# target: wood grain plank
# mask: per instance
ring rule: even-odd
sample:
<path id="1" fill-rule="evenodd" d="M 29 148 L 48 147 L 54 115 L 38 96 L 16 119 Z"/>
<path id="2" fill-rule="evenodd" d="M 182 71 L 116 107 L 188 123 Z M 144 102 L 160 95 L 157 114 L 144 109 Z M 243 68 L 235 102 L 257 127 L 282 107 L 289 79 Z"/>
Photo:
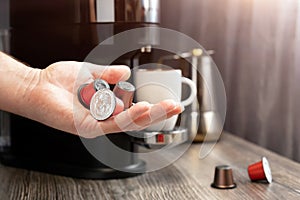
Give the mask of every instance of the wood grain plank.
<path id="1" fill-rule="evenodd" d="M 144 200 L 153 199 L 202 199 L 206 200 L 215 199 L 300 199 L 300 164 L 280 156 L 274 153 L 226 133 L 207 157 L 203 159 L 199 159 L 199 154 L 200 144 L 193 144 L 186 153 L 181 158 L 171 165 L 160 170 L 132 178 L 109 180 L 91 180 L 77 179 L 8 167 L 0 165 L 0 200 L 13 199 L 39 199 L 56 199 L 60 200 L 71 199 L 93 199 L 97 200 L 102 199 L 140 199 Z M 251 163 L 258 161 L 262 156 L 266 156 L 270 163 L 272 170 L 274 182 L 270 184 L 256 183 L 251 182 L 247 173 L 247 166 Z M 230 165 L 233 169 L 235 182 L 237 183 L 237 188 L 229 190 L 220 190 L 210 187 L 214 174 L 214 167 L 223 164 Z"/>

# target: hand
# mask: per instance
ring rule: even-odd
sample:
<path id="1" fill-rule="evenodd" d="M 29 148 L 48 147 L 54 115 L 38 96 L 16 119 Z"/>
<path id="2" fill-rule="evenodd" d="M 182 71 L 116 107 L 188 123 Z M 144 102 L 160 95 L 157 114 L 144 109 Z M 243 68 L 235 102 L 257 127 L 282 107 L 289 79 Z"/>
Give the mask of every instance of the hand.
<path id="1" fill-rule="evenodd" d="M 130 76 L 130 69 L 125 66 L 101 66 L 88 63 L 72 62 L 57 62 L 44 69 L 39 71 L 35 77 L 38 77 L 38 81 L 33 87 L 26 91 L 26 99 L 29 101 L 29 105 L 35 105 L 29 111 L 28 117 L 57 129 L 79 135 L 87 138 L 91 138 L 110 133 L 130 131 L 143 129 L 152 124 L 180 113 L 182 109 L 180 105 L 171 100 L 166 100 L 154 105 L 144 102 L 139 102 L 125 111 L 124 112 L 122 102 L 118 100 L 118 106 L 113 116 L 103 121 L 97 121 L 91 116 L 89 111 L 80 104 L 77 97 L 77 90 L 80 85 L 91 81 L 97 78 L 105 79 L 109 84 L 114 84 L 122 80 L 127 80 Z"/>

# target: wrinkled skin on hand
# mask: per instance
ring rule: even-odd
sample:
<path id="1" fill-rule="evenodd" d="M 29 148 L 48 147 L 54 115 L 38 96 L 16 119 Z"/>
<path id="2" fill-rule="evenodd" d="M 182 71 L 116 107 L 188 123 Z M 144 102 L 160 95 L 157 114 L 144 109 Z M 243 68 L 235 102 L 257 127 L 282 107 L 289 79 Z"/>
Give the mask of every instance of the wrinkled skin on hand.
<path id="1" fill-rule="evenodd" d="M 101 78 L 111 84 L 116 84 L 117 82 L 127 80 L 130 76 L 130 69 L 126 66 L 119 65 L 117 66 L 101 66 L 88 63 L 70 61 L 68 62 L 58 62 L 53 64 L 42 70 L 35 70 L 31 80 L 33 86 L 28 87 L 24 96 L 24 100 L 29 102 L 29 105 L 35 105 L 28 109 L 27 117 L 35 120 L 60 130 L 79 135 L 86 138 L 93 138 L 104 134 L 137 130 L 143 129 L 150 125 L 178 114 L 181 112 L 181 105 L 171 100 L 166 100 L 153 105 L 146 102 L 139 102 L 123 112 L 123 105 L 121 100 L 117 100 L 117 106 L 113 115 L 109 118 L 103 121 L 97 121 L 91 116 L 89 110 L 83 107 L 78 100 L 77 95 L 77 89 L 82 84 L 90 82 L 97 78 Z"/>

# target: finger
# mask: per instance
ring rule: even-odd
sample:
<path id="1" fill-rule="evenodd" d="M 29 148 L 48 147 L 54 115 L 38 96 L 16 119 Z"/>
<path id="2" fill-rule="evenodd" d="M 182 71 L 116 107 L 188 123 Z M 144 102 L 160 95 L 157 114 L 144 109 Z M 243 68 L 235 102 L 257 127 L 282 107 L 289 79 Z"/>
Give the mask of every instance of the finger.
<path id="1" fill-rule="evenodd" d="M 149 111 L 150 107 L 150 104 L 146 102 L 139 102 L 126 111 L 121 113 L 115 117 L 114 121 L 122 131 L 126 131 L 139 128 L 138 125 L 134 128 L 136 124 L 135 123 L 134 121 L 138 118 L 140 117 L 140 115 L 144 113 Z"/>
<path id="2" fill-rule="evenodd" d="M 104 134 L 137 130 L 143 129 L 150 125 L 173 116 L 180 113 L 182 109 L 180 105 L 172 100 L 166 100 L 154 105 L 150 105 L 149 103 L 145 102 L 141 102 L 137 103 L 129 109 L 114 116 L 104 121 L 98 121 L 96 127 L 87 130 L 87 127 L 81 136 L 88 138 L 93 138 Z"/>
<path id="3" fill-rule="evenodd" d="M 81 116 L 78 123 L 81 127 L 79 125 L 77 132 L 78 130 L 79 135 L 85 138 L 94 138 L 98 136 L 110 133 L 115 133 L 124 131 L 128 130 L 125 128 L 133 122 L 130 120 L 135 120 L 140 114 L 146 112 L 150 109 L 150 105 L 147 103 L 137 103 L 129 109 L 109 118 L 109 119 L 102 121 L 96 121 L 92 116 L 88 115 Z M 88 122 L 92 122 L 94 121 L 96 123 L 86 123 Z"/>
<path id="4" fill-rule="evenodd" d="M 132 124 L 133 121 L 142 113 L 147 112 L 150 108 L 150 104 L 141 102 L 136 104 L 129 109 L 120 113 L 119 114 L 108 119 L 107 120 L 98 122 L 98 128 L 99 132 L 97 132 L 103 134 L 110 133 L 114 133 L 123 131 L 127 131 L 127 127 Z"/>
<path id="5" fill-rule="evenodd" d="M 118 98 L 116 98 L 116 107 L 112 115 L 114 116 L 122 112 L 123 110 L 124 112 L 124 104 L 122 100 Z"/>
<path id="6" fill-rule="evenodd" d="M 180 113 L 181 111 L 181 105 L 172 100 L 166 100 L 151 106 L 151 109 L 147 110 L 146 112 L 142 113 L 130 122 L 124 129 L 129 130 L 140 130 L 165 119 L 172 117 L 172 116 Z"/>
<path id="7" fill-rule="evenodd" d="M 116 84 L 117 82 L 127 80 L 130 76 L 131 72 L 129 67 L 124 65 L 115 65 L 107 66 L 97 65 L 89 63 L 84 66 L 88 68 L 88 69 L 94 78 L 100 78 L 105 80 L 109 83 L 112 84 Z"/>
<path id="8" fill-rule="evenodd" d="M 178 103 L 173 100 L 164 100 L 154 105 L 151 109 L 150 115 L 151 119 L 151 123 L 153 123 L 164 120 L 168 118 L 174 114 L 170 114 L 176 107 L 180 106 Z M 174 110 L 176 111 L 178 110 Z M 173 112 L 175 113 L 177 112 Z"/>
<path id="9" fill-rule="evenodd" d="M 181 113 L 182 111 L 182 107 L 183 106 L 179 105 L 177 106 L 172 110 L 165 114 L 167 115 L 163 117 L 166 117 L 164 118 L 159 118 L 153 119 L 152 124 L 158 123 L 159 122 L 165 119 L 167 119 L 173 117 L 175 115 L 177 115 Z"/>

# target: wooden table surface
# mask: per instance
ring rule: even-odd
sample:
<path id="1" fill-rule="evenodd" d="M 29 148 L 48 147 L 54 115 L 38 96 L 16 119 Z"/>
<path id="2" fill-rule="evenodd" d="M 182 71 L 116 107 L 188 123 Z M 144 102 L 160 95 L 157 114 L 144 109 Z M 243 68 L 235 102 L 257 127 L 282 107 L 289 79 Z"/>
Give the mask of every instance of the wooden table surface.
<path id="1" fill-rule="evenodd" d="M 300 164 L 278 155 L 232 135 L 225 133 L 212 151 L 206 158 L 202 159 L 198 158 L 200 144 L 193 144 L 190 148 L 181 158 L 171 165 L 158 171 L 147 173 L 143 175 L 131 178 L 116 180 L 88 180 L 76 179 L 20 169 L 13 168 L 0 165 L 0 200 L 13 199 L 85 199 L 151 199 L 239 199 L 300 199 Z M 272 170 L 273 182 L 269 184 L 255 182 L 251 182 L 248 176 L 247 169 L 248 165 L 259 160 L 262 156 L 266 156 L 269 161 Z M 237 185 L 236 189 L 224 190 L 215 189 L 210 186 L 213 180 L 215 166 L 225 164 L 232 167 L 235 181 Z"/>

